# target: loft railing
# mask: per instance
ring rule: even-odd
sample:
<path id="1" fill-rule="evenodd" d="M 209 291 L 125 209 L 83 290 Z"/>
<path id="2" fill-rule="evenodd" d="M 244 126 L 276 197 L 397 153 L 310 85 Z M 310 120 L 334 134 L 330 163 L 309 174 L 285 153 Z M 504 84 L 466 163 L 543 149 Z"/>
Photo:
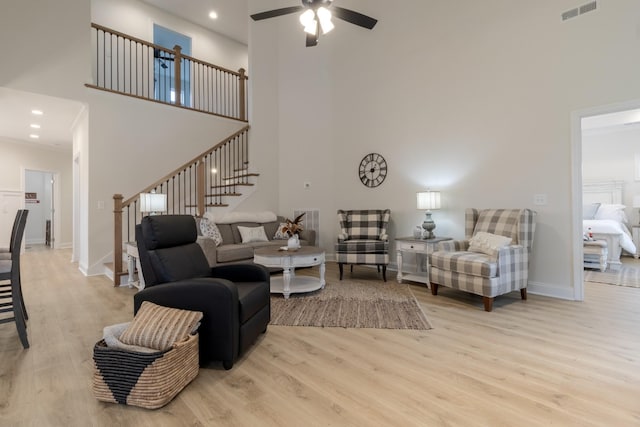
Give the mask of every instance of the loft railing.
<path id="1" fill-rule="evenodd" d="M 240 196 L 239 188 L 243 186 L 252 186 L 248 179 L 257 174 L 248 173 L 248 135 L 249 125 L 214 146 L 137 193 L 125 200 L 121 194 L 114 194 L 114 285 L 118 286 L 123 270 L 123 243 L 135 241 L 135 225 L 139 223 L 145 213 L 140 211 L 139 194 L 152 192 L 165 194 L 167 199 L 167 214 L 190 214 L 196 216 L 202 216 L 208 208 L 229 206 L 224 201 L 226 197 Z"/>
<path id="2" fill-rule="evenodd" d="M 214 65 L 183 54 L 180 46 L 168 49 L 93 23 L 91 25 L 93 51 L 92 70 L 94 83 L 85 86 L 158 102 L 164 103 L 247 122 L 247 77 L 243 68 L 237 72 Z"/>

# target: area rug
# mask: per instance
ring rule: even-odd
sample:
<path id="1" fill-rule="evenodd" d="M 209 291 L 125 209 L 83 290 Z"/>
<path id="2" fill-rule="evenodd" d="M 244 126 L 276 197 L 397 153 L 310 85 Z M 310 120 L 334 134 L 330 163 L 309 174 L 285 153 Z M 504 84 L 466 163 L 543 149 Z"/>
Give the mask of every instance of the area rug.
<path id="1" fill-rule="evenodd" d="M 292 294 L 288 300 L 280 294 L 273 294 L 271 298 L 271 325 L 327 327 L 427 330 L 433 328 L 408 285 L 389 280 L 385 282 L 377 277 L 362 280 L 346 279 L 341 281 L 327 275 L 325 288 L 311 293 Z"/>
<path id="2" fill-rule="evenodd" d="M 623 286 L 640 288 L 640 268 L 636 267 L 623 265 L 618 272 L 616 271 L 608 269 L 603 272 L 596 270 L 585 270 L 584 280 L 588 282 L 592 282 Z"/>

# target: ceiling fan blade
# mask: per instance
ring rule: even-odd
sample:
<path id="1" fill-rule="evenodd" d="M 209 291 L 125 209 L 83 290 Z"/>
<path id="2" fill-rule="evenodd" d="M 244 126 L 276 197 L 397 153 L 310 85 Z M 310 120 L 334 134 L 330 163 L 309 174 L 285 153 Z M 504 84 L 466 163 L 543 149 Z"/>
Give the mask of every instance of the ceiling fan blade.
<path id="1" fill-rule="evenodd" d="M 375 19 L 357 12 L 347 9 L 336 6 L 331 6 L 332 14 L 338 18 L 353 24 L 369 29 L 373 29 L 378 21 Z"/>
<path id="2" fill-rule="evenodd" d="M 318 36 L 317 34 L 313 34 L 305 33 L 306 35 L 306 47 L 312 47 L 317 45 L 318 43 Z"/>
<path id="3" fill-rule="evenodd" d="M 293 13 L 301 11 L 307 8 L 303 6 L 295 6 L 291 7 L 283 8 L 264 12 L 258 13 L 251 15 L 251 18 L 256 21 L 271 18 Z"/>

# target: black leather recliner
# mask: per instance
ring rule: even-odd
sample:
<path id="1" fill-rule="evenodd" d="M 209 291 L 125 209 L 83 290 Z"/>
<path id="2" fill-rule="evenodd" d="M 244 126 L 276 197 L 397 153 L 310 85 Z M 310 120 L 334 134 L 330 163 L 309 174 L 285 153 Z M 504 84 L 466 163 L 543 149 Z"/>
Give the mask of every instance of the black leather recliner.
<path id="1" fill-rule="evenodd" d="M 136 240 L 146 288 L 134 295 L 134 314 L 138 311 L 143 301 L 149 301 L 159 305 L 175 308 L 202 311 L 204 316 L 199 330 L 200 365 L 213 360 L 222 361 L 225 369 L 230 369 L 238 358 L 267 328 L 270 318 L 270 274 L 264 266 L 250 264 L 238 264 L 210 268 L 200 245 L 196 243 L 197 231 L 195 219 L 189 215 L 162 215 L 144 217 L 136 227 Z"/>

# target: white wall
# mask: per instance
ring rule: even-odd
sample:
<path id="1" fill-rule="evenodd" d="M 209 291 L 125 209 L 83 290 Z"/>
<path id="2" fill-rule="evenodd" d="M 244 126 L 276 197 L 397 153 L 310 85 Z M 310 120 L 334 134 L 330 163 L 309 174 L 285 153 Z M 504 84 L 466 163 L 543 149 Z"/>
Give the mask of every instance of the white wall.
<path id="1" fill-rule="evenodd" d="M 404 0 L 401 5 L 384 0 L 361 2 L 345 0 L 340 5 L 379 18 L 379 24 L 372 32 L 338 21 L 332 34 L 321 37 L 318 47 L 304 48 L 304 37 L 295 16 L 250 23 L 250 66 L 255 73 L 266 69 L 276 78 L 271 82 L 252 78 L 253 116 L 257 122 L 262 115 L 276 119 L 254 126 L 252 138 L 266 141 L 279 156 L 279 210 L 286 213 L 303 204 L 321 208 L 321 245 L 330 252 L 337 233 L 336 208 L 390 207 L 392 211 L 391 236 L 409 235 L 413 226 L 421 222 L 424 214 L 415 209 L 415 192 L 429 187 L 443 191 L 443 209 L 434 213 L 437 234 L 463 238 L 465 207 L 523 207 L 535 209 L 539 214 L 533 258 L 530 291 L 573 299 L 573 250 L 571 188 L 571 113 L 579 109 L 640 98 L 640 57 L 625 52 L 637 52 L 640 3 L 630 0 L 599 2 L 597 11 L 562 23 L 560 13 L 577 6 L 574 0 L 536 2 L 489 0 L 484 1 Z M 386 181 L 376 189 L 365 188 L 359 181 L 356 168 L 361 158 L 370 151 L 382 154 L 390 166 Z M 250 13 L 281 6 L 279 1 L 249 0 Z M 548 205 L 533 206 L 533 194 L 547 194 Z M 309 191 L 301 188 L 305 180 L 313 182 Z M 271 98 L 274 83 L 278 88 L 278 98 Z M 268 166 L 259 158 L 259 170 Z"/>
<path id="2" fill-rule="evenodd" d="M 636 181 L 636 160 L 640 154 L 640 127 L 636 125 L 626 125 L 608 129 L 583 132 L 582 143 L 582 171 L 584 180 L 598 181 L 613 180 L 624 182 L 622 203 L 627 206 L 626 213 L 631 224 L 638 224 L 640 220 L 638 216 L 638 209 L 633 209 L 633 197 L 640 194 L 640 181 Z"/>
<path id="3" fill-rule="evenodd" d="M 72 242 L 72 181 L 71 154 L 70 150 L 56 149 L 0 137 L 0 189 L 7 190 L 25 191 L 25 170 L 33 170 L 51 172 L 58 175 L 59 180 L 56 186 L 59 190 L 59 203 L 55 233 L 56 247 L 70 247 Z M 27 204 L 25 209 L 30 209 L 33 205 Z M 27 235 L 24 240 L 28 240 Z"/>

